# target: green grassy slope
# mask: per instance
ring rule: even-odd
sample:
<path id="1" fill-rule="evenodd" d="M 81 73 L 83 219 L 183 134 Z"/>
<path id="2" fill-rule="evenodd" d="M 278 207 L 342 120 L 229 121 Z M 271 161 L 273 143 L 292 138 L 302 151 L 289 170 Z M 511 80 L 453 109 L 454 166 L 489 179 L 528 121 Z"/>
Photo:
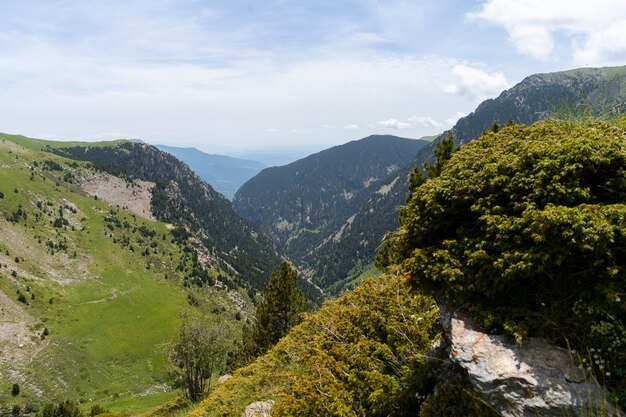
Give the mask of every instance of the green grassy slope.
<path id="1" fill-rule="evenodd" d="M 77 146 L 102 147 L 110 146 L 123 142 L 125 140 L 97 141 L 99 142 L 72 141 L 53 141 L 31 138 L 21 135 L 0 133 L 0 138 L 14 143 L 26 148 L 35 150 L 52 149 Z"/>
<path id="2" fill-rule="evenodd" d="M 238 307 L 230 299 L 238 296 L 214 286 L 183 285 L 191 267 L 190 246 L 174 243 L 168 225 L 144 219 L 83 194 L 65 175 L 91 169 L 87 165 L 21 146 L 0 137 L 0 191 L 5 195 L 0 200 L 0 338 L 0 373 L 8 376 L 0 379 L 0 404 L 34 404 L 62 398 L 113 403 L 119 398 L 131 409 L 154 406 L 149 396 L 163 391 L 167 383 L 165 345 L 173 334 L 181 310 L 189 307 L 189 298 L 204 309 L 220 315 L 235 328 L 240 322 L 233 320 Z M 19 383 L 22 391 L 17 398 L 10 395 L 12 383 Z M 57 163 L 62 170 L 47 169 Z M 48 328 L 49 336 L 42 338 L 43 330 Z M 212 271 L 208 273 L 214 277 L 222 271 Z M 24 302 L 17 301 L 22 293 Z"/>

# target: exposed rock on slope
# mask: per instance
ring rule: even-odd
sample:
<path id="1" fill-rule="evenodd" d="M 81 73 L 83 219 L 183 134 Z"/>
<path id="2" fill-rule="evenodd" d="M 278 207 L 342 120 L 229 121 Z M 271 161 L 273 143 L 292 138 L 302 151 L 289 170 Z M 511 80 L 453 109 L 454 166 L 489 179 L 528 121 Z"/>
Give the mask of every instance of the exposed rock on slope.
<path id="1" fill-rule="evenodd" d="M 450 360 L 457 364 L 466 371 L 473 387 L 495 410 L 505 417 L 561 416 L 584 417 L 591 415 L 617 415 L 614 407 L 606 401 L 606 392 L 595 380 L 578 368 L 575 357 L 569 354 L 565 349 L 554 346 L 543 339 L 532 338 L 518 346 L 510 337 L 488 334 L 479 328 L 469 315 L 448 305 L 441 309 L 444 328 L 450 345 Z"/>
<path id="2" fill-rule="evenodd" d="M 86 170 L 78 180 L 82 189 L 90 195 L 101 199 L 138 215 L 149 220 L 157 220 L 152 213 L 151 202 L 151 192 L 155 185 L 153 182 L 138 180 L 126 180 L 112 175 L 87 171 Z"/>
<path id="3" fill-rule="evenodd" d="M 255 402 L 247 406 L 243 414 L 243 417 L 271 417 L 271 413 L 274 403 L 271 399 L 267 401 L 261 401 Z"/>

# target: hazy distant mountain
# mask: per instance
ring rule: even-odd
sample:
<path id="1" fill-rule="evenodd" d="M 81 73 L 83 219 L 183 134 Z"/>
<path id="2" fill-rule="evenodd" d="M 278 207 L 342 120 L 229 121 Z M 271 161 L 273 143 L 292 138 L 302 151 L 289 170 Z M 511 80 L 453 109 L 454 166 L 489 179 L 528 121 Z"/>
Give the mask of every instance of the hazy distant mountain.
<path id="1" fill-rule="evenodd" d="M 386 179 L 401 171 L 412 162 L 417 151 L 430 142 L 391 136 L 371 136 L 366 138 L 328 149 L 282 167 L 267 168 L 243 185 L 236 194 L 233 203 L 235 208 L 242 216 L 264 228 L 280 242 L 291 259 L 318 284 L 324 287 L 359 271 L 361 265 L 365 266 L 370 262 L 384 233 L 397 227 L 397 211 L 393 217 L 380 212 L 374 206 L 367 216 L 380 219 L 363 223 L 356 215 L 372 196 L 385 197 L 396 184 L 386 184 Z M 333 249 L 342 243 L 346 246 L 340 253 Z"/>
<path id="2" fill-rule="evenodd" d="M 176 147 L 164 145 L 156 145 L 157 148 L 173 155 L 190 166 L 198 175 L 215 189 L 229 199 L 233 198 L 234 194 L 241 185 L 261 171 L 266 165 L 255 160 L 243 159 L 223 155 L 213 154 L 208 154 L 192 147 L 188 148 Z"/>
<path id="3" fill-rule="evenodd" d="M 318 145 L 292 145 L 270 146 L 257 149 L 237 150 L 228 153 L 239 158 L 249 159 L 259 161 L 269 167 L 286 165 L 327 148 L 328 146 L 317 144 Z"/>

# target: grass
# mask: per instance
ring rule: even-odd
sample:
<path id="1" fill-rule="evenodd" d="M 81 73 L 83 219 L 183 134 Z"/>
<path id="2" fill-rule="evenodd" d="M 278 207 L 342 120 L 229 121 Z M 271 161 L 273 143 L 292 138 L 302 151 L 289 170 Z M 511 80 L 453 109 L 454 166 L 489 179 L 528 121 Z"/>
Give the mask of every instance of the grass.
<path id="1" fill-rule="evenodd" d="M 0 140 L 4 140 L 12 142 L 26 148 L 36 150 L 42 150 L 48 147 L 51 148 L 59 148 L 77 146 L 83 146 L 100 147 L 111 146 L 124 141 L 125 140 L 100 141 L 96 142 L 76 141 L 51 141 L 31 138 L 21 135 L 15 135 L 0 133 Z"/>
<path id="2" fill-rule="evenodd" d="M 371 263 L 363 269 L 358 270 L 357 272 L 344 279 L 337 282 L 330 286 L 327 291 L 330 294 L 341 294 L 360 285 L 363 281 L 369 278 L 377 278 L 383 273 Z"/>
<path id="3" fill-rule="evenodd" d="M 134 396 L 83 404 L 82 408 L 84 412 L 88 413 L 90 409 L 93 405 L 97 404 L 114 413 L 122 413 L 134 415 L 146 415 L 156 410 L 164 404 L 180 395 L 179 390 L 164 392 L 160 392 L 144 396 L 140 394 Z"/>
<path id="4" fill-rule="evenodd" d="M 176 270 L 177 264 L 184 263 L 182 247 L 171 242 L 171 235 L 165 224 L 140 218 L 80 192 L 77 187 L 62 180 L 63 174 L 74 169 L 87 169 L 85 163 L 70 169 L 71 161 L 37 150 L 45 141 L 3 135 L 0 144 L 0 190 L 5 196 L 0 203 L 0 290 L 11 302 L 5 308 L 18 306 L 22 312 L 1 317 L 12 323 L 22 323 L 29 346 L 25 348 L 23 357 L 0 364 L 0 372 L 14 376 L 0 382 L 0 404 L 42 403 L 67 398 L 87 403 L 100 402 L 112 411 L 143 412 L 171 399 L 174 393 L 154 393 L 142 396 L 153 387 L 167 382 L 166 344 L 173 335 L 182 309 L 189 308 L 188 295 L 193 294 L 202 308 L 220 315 L 236 334 L 241 324 L 233 319 L 237 308 L 224 291 L 213 288 L 192 289 L 181 286 L 183 273 Z M 51 223 L 57 214 L 62 199 L 69 200 L 79 211 L 75 215 L 66 211 L 64 216 L 76 226 L 54 227 Z M 104 217 L 114 210 L 118 218 L 129 223 L 129 229 L 108 230 Z M 28 218 L 15 223 L 3 221 L 20 207 L 28 212 Z M 55 161 L 63 167 L 63 172 L 42 170 L 43 160 Z M 145 238 L 135 229 L 142 225 L 156 232 L 156 237 Z M 127 236 L 135 247 L 134 253 L 113 239 Z M 142 256 L 141 250 L 156 241 L 159 253 Z M 11 398 L 10 389 L 14 379 L 20 381 L 21 395 Z M 51 213 L 36 220 L 37 200 Z M 66 242 L 67 250 L 50 250 L 46 243 Z M 28 305 L 17 302 L 17 290 L 27 295 Z M 3 351 L 11 352 L 17 342 L 9 339 Z M 45 327 L 51 332 L 44 341 L 39 338 Z M 4 342 L 0 337 L 0 356 Z M 40 167 L 32 166 L 36 160 Z"/>

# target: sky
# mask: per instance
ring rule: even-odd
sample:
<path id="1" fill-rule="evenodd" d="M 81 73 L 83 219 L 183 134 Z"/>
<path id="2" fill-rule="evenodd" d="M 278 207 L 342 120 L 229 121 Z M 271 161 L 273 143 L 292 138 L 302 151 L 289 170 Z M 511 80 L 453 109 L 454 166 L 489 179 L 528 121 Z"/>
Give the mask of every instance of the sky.
<path id="1" fill-rule="evenodd" d="M 389 134 L 414 138 L 441 133 L 485 99 L 495 97 L 531 74 L 583 67 L 626 65 L 626 8 L 623 0 L 413 0 L 213 1 L 191 0 L 61 0 L 0 0 L 0 131 L 53 140 L 102 140 L 137 137 L 148 142 L 197 147 L 208 152 L 236 153 L 265 147 L 332 146 L 373 134 Z"/>

